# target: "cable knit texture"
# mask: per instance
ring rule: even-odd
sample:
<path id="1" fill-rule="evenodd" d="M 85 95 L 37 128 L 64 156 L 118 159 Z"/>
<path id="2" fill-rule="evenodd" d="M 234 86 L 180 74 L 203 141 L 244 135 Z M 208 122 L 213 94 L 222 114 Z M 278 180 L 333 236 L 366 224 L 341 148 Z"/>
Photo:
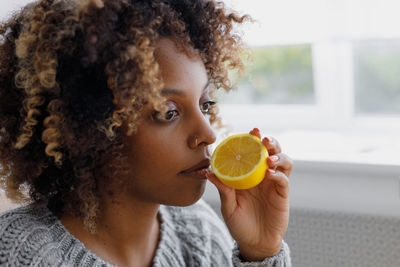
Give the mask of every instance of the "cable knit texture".
<path id="1" fill-rule="evenodd" d="M 241 262 L 238 248 L 224 224 L 208 204 L 201 200 L 194 205 L 187 207 L 160 206 L 159 212 L 161 219 L 160 241 L 153 262 L 154 267 L 181 267 L 191 266 L 195 267 L 212 266 L 218 267 L 233 266 L 249 267 L 254 266 L 286 267 L 290 266 L 289 247 L 283 242 L 280 253 L 261 262 Z M 65 228 L 57 218 L 44 205 L 35 209 L 29 205 L 3 213 L 0 217 L 0 266 L 112 266 L 89 250 Z"/>

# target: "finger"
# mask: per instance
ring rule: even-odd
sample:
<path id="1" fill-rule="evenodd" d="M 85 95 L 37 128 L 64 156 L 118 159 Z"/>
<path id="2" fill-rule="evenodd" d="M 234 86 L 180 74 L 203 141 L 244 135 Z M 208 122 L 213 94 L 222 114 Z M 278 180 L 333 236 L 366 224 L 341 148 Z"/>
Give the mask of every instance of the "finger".
<path id="1" fill-rule="evenodd" d="M 230 216 L 234 211 L 236 207 L 236 199 L 235 190 L 229 187 L 224 184 L 212 173 L 207 173 L 206 176 L 209 181 L 216 186 L 217 189 L 219 193 L 221 202 L 221 211 L 223 215 L 225 215 Z"/>
<path id="2" fill-rule="evenodd" d="M 260 130 L 257 128 L 252 128 L 254 129 L 249 132 L 251 135 L 257 136 L 260 140 L 261 138 Z"/>
<path id="3" fill-rule="evenodd" d="M 293 162 L 291 158 L 285 154 L 284 153 L 280 153 L 268 157 L 267 159 L 267 163 L 268 167 L 272 169 L 281 171 L 288 177 L 290 176 L 293 166 Z"/>
<path id="4" fill-rule="evenodd" d="M 207 173 L 206 176 L 209 181 L 215 185 L 218 191 L 224 195 L 229 194 L 230 190 L 233 190 L 227 186 L 220 181 L 215 175 L 216 174 L 211 173 Z"/>
<path id="5" fill-rule="evenodd" d="M 274 184 L 276 191 L 281 197 L 286 198 L 289 196 L 289 180 L 287 176 L 282 172 L 277 170 L 269 169 L 268 170 L 264 181 L 267 181 L 274 182 Z"/>
<path id="6" fill-rule="evenodd" d="M 269 155 L 273 155 L 276 154 L 281 153 L 281 148 L 279 143 L 275 138 L 271 137 L 264 137 L 262 140 L 263 143 L 267 150 Z"/>

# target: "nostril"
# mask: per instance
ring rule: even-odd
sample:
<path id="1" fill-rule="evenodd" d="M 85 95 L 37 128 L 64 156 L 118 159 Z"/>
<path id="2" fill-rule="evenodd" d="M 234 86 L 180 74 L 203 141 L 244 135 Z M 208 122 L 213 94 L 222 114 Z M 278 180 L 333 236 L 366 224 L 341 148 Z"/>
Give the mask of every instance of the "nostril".
<path id="1" fill-rule="evenodd" d="M 190 136 L 188 139 L 188 146 L 193 149 L 197 148 L 198 147 L 200 138 L 196 135 L 192 135 L 194 136 Z"/>

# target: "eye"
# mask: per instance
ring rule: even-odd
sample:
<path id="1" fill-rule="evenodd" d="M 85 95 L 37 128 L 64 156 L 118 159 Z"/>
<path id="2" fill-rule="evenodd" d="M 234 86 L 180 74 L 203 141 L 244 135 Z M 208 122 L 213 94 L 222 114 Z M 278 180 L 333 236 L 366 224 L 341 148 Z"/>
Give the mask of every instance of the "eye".
<path id="1" fill-rule="evenodd" d="M 206 114 L 209 114 L 212 107 L 212 106 L 216 104 L 216 102 L 214 101 L 207 101 L 202 104 L 200 106 L 201 111 Z"/>
<path id="2" fill-rule="evenodd" d="M 168 111 L 164 113 L 156 112 L 152 116 L 154 120 L 161 122 L 170 122 L 176 119 L 176 118 L 179 114 L 178 110 L 168 110 Z"/>

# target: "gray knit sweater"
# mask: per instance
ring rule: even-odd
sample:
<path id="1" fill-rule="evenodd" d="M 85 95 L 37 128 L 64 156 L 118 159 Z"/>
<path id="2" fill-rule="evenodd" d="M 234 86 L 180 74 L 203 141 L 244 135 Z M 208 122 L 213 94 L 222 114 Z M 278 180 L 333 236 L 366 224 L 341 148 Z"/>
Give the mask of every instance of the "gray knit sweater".
<path id="1" fill-rule="evenodd" d="M 276 267 L 291 266 L 288 246 L 284 242 L 280 253 L 261 262 L 241 262 L 237 246 L 229 234 L 226 227 L 216 214 L 204 201 L 200 200 L 194 205 L 187 207 L 160 206 L 159 212 L 161 217 L 160 241 L 153 262 L 154 267 L 176 267 L 191 266 L 195 267 L 212 266 L 218 267 L 233 266 L 272 266 Z M 31 206 L 25 206 L 3 213 L 0 217 L 0 266 L 16 267 L 21 266 L 112 266 L 89 250 L 63 226 L 59 220 L 44 206 L 34 210 Z"/>

